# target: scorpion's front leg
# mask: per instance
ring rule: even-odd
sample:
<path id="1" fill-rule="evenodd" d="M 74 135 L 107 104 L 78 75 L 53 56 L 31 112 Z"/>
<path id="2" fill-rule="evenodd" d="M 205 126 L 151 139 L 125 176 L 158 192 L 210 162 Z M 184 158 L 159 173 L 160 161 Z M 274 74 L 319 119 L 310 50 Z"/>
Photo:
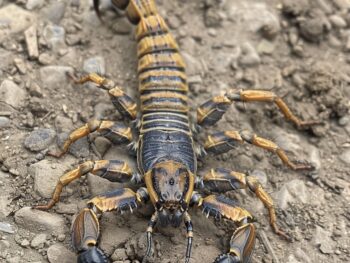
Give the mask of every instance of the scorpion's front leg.
<path id="1" fill-rule="evenodd" d="M 256 195 L 264 205 L 268 211 L 270 220 L 270 224 L 274 232 L 287 240 L 290 240 L 290 237 L 283 231 L 278 227 L 277 223 L 277 219 L 275 211 L 274 203 L 272 199 L 268 193 L 264 190 L 260 182 L 256 178 L 252 176 L 248 176 L 245 174 L 233 171 L 228 170 L 223 168 L 218 168 L 216 169 L 211 169 L 201 180 L 199 184 L 200 187 L 204 187 L 209 190 L 213 192 L 217 192 L 222 193 L 233 190 L 242 189 L 248 189 Z"/>
<path id="2" fill-rule="evenodd" d="M 118 122 L 108 121 L 92 120 L 83 126 L 75 130 L 69 134 L 68 138 L 64 141 L 61 152 L 50 152 L 47 154 L 58 158 L 64 155 L 68 150 L 71 144 L 95 131 L 99 132 L 103 136 L 110 140 L 115 144 L 129 143 L 132 141 L 133 137 L 131 128 L 123 124 Z"/>
<path id="3" fill-rule="evenodd" d="M 269 151 L 277 155 L 282 161 L 285 165 L 294 170 L 313 170 L 314 166 L 306 162 L 294 162 L 290 161 L 287 155 L 284 150 L 280 148 L 277 144 L 270 140 L 260 137 L 253 133 L 249 131 L 239 131 L 231 130 L 233 131 L 218 132 L 208 136 L 204 147 L 205 151 L 215 154 L 219 154 L 227 152 L 237 147 L 237 145 L 246 142 Z"/>
<path id="4" fill-rule="evenodd" d="M 98 216 L 104 212 L 115 210 L 119 212 L 124 212 L 131 211 L 141 204 L 146 202 L 148 199 L 148 194 L 146 188 L 140 188 L 136 193 L 127 188 L 120 189 L 99 195 L 88 202 L 88 208 L 83 209 L 76 217 L 73 222 L 71 230 L 73 248 L 78 252 L 78 263 L 107 263 L 109 258 L 97 247 L 97 243 L 100 233 L 100 229 L 98 220 Z"/>
<path id="5" fill-rule="evenodd" d="M 209 100 L 200 106 L 197 111 L 197 121 L 199 125 L 205 126 L 209 126 L 214 124 L 221 119 L 224 114 L 228 109 L 230 105 L 234 102 L 266 102 L 275 103 L 287 120 L 289 120 L 295 124 L 299 128 L 306 128 L 313 125 L 322 123 L 318 121 L 303 121 L 294 115 L 283 100 L 275 94 L 273 92 L 260 90 L 232 90 L 221 96 L 217 96 Z"/>
<path id="6" fill-rule="evenodd" d="M 200 197 L 197 204 L 198 207 L 202 208 L 207 217 L 212 216 L 216 218 L 220 218 L 223 217 L 237 223 L 239 227 L 234 232 L 230 241 L 230 248 L 229 252 L 218 256 L 214 262 L 215 263 L 246 263 L 250 262 L 251 255 L 255 245 L 256 233 L 255 226 L 251 223 L 252 217 L 250 213 L 244 209 L 237 206 L 234 201 L 224 196 L 211 195 L 203 199 Z"/>
<path id="7" fill-rule="evenodd" d="M 133 174 L 131 169 L 127 163 L 123 161 L 113 160 L 101 160 L 97 161 L 88 161 L 78 166 L 78 168 L 68 172 L 59 178 L 59 180 L 55 188 L 52 198 L 48 204 L 33 207 L 37 209 L 46 210 L 52 208 L 59 200 L 63 187 L 75 180 L 86 174 L 90 173 L 106 179 L 112 182 L 121 182 L 121 183 L 130 181 L 136 183 L 140 182 L 140 178 L 138 174 Z"/>

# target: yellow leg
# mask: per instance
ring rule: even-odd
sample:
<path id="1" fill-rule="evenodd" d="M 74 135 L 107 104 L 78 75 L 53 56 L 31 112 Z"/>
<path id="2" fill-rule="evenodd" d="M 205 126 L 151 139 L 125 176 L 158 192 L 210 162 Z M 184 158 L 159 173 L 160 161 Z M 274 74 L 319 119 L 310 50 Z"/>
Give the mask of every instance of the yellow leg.
<path id="1" fill-rule="evenodd" d="M 250 189 L 261 201 L 267 209 L 269 213 L 270 224 L 275 233 L 283 237 L 288 240 L 291 239 L 285 233 L 278 228 L 276 221 L 276 215 L 273 201 L 269 194 L 264 190 L 260 182 L 255 178 L 242 173 L 237 172 L 221 168 L 216 168 L 218 169 L 213 169 L 203 177 L 203 181 L 202 182 L 205 188 L 206 188 L 213 192 L 225 192 L 238 189 Z M 229 211 L 225 212 L 228 213 Z"/>
<path id="2" fill-rule="evenodd" d="M 51 208 L 59 201 L 61 193 L 64 187 L 73 181 L 89 173 L 105 178 L 113 182 L 125 182 L 133 180 L 133 175 L 131 170 L 129 166 L 125 162 L 116 160 L 112 161 L 104 160 L 98 161 L 88 161 L 78 166 L 78 168 L 68 172 L 59 178 L 59 180 L 55 188 L 53 195 L 51 199 L 47 205 L 41 205 L 34 207 L 36 209 L 47 210 Z"/>
<path id="3" fill-rule="evenodd" d="M 76 78 L 74 75 L 69 75 L 73 80 L 76 84 L 83 84 L 88 82 L 92 82 L 96 84 L 100 88 L 107 90 L 114 105 L 123 117 L 133 120 L 135 120 L 137 115 L 137 104 L 131 97 L 124 93 L 122 89 L 115 85 L 113 81 L 105 78 L 95 73 L 91 73 L 80 78 Z"/>
<path id="4" fill-rule="evenodd" d="M 307 163 L 295 163 L 290 161 L 284 150 L 281 149 L 277 144 L 272 141 L 262 138 L 251 132 L 247 131 L 228 131 L 224 132 L 220 132 L 209 135 L 205 143 L 205 148 L 206 152 L 210 152 L 216 154 L 220 154 L 228 151 L 232 149 L 245 142 L 247 142 L 258 147 L 269 151 L 277 155 L 283 162 L 287 166 L 294 170 L 311 170 L 315 167 Z"/>
<path id="5" fill-rule="evenodd" d="M 70 134 L 64 143 L 61 152 L 55 153 L 57 152 L 50 152 L 47 154 L 58 158 L 64 155 L 68 150 L 71 144 L 80 139 L 90 134 L 91 133 L 96 131 L 100 133 L 108 139 L 110 139 L 113 143 L 117 144 L 131 142 L 132 140 L 132 133 L 130 128 L 121 123 L 117 123 L 112 121 L 106 121 L 92 120 L 92 121 L 70 133 Z"/>
<path id="6" fill-rule="evenodd" d="M 269 91 L 257 90 L 234 90 L 227 93 L 226 95 L 229 99 L 233 101 L 252 102 L 272 102 L 276 104 L 287 120 L 289 120 L 295 124 L 299 128 L 304 128 L 313 125 L 322 123 L 319 121 L 303 121 L 294 115 L 284 101 L 274 93 Z"/>

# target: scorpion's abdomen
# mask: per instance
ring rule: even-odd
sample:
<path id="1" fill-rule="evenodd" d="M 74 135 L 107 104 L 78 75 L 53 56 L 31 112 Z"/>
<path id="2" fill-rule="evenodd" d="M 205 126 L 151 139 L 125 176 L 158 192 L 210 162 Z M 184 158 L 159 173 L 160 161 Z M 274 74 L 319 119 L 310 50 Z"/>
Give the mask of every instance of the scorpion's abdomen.
<path id="1" fill-rule="evenodd" d="M 145 133 L 140 139 L 140 146 L 138 160 L 140 169 L 147 171 L 155 165 L 155 163 L 160 162 L 166 160 L 172 160 L 186 165 L 192 173 L 196 173 L 196 157 L 193 150 L 193 142 L 191 136 L 184 133 L 183 132 L 171 131 L 154 130 Z"/>

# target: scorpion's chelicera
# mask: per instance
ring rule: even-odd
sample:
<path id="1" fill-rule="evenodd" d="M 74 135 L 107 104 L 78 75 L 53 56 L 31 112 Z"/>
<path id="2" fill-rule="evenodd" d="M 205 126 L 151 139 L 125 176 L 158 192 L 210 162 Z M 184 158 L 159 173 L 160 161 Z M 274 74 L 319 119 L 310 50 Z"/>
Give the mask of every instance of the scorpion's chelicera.
<path id="1" fill-rule="evenodd" d="M 209 216 L 226 218 L 236 223 L 238 227 L 233 233 L 228 252 L 215 258 L 216 263 L 250 262 L 256 238 L 256 230 L 250 213 L 225 196 L 213 194 L 205 197 L 201 194 L 203 187 L 218 194 L 237 189 L 249 189 L 263 202 L 269 213 L 271 227 L 276 233 L 288 239 L 286 234 L 277 227 L 273 201 L 255 178 L 241 173 L 221 168 L 213 169 L 203 177 L 197 176 L 197 157 L 207 153 L 220 154 L 228 151 L 245 142 L 249 143 L 275 153 L 288 166 L 293 170 L 314 169 L 310 164 L 290 161 L 284 151 L 272 141 L 260 137 L 248 131 L 229 131 L 214 133 L 208 137 L 201 150 L 196 150 L 194 136 L 202 127 L 216 124 L 233 102 L 251 102 L 255 101 L 275 103 L 287 119 L 300 128 L 307 127 L 317 122 L 303 122 L 292 113 L 282 99 L 271 92 L 260 90 L 230 90 L 224 95 L 215 97 L 198 107 L 196 123 L 192 124 L 189 119 L 189 109 L 188 86 L 186 81 L 185 64 L 179 52 L 178 46 L 164 20 L 157 11 L 154 0 L 111 0 L 115 8 L 126 9 L 126 15 L 136 27 L 140 101 L 139 115 L 137 103 L 111 81 L 96 74 L 90 74 L 79 79 L 73 77 L 76 83 L 92 82 L 109 93 L 113 103 L 122 116 L 129 120 L 136 120 L 137 124 L 136 132 L 126 125 L 112 121 L 92 120 L 84 126 L 72 132 L 64 143 L 62 152 L 58 154 L 50 153 L 58 157 L 62 156 L 73 142 L 96 131 L 116 144 L 133 143 L 137 153 L 138 172 L 133 172 L 127 163 L 117 160 L 88 161 L 60 177 L 51 200 L 47 205 L 37 206 L 36 209 L 50 209 L 59 200 L 62 189 L 72 181 L 90 173 L 113 182 L 130 182 L 140 187 L 136 192 L 127 188 L 119 189 L 94 197 L 75 218 L 72 225 L 72 243 L 78 254 L 78 263 L 108 263 L 108 258 L 98 247 L 98 239 L 100 234 L 98 216 L 105 212 L 115 210 L 120 212 L 133 210 L 149 201 L 153 204 L 155 211 L 149 222 L 147 230 L 147 248 L 144 263 L 151 254 L 152 234 L 155 225 L 179 227 L 183 221 L 187 230 L 187 248 L 185 256 L 185 263 L 190 261 L 193 235 L 193 229 L 189 211 L 189 207 L 200 208 Z M 94 0 L 95 9 L 99 16 L 99 0 Z"/>

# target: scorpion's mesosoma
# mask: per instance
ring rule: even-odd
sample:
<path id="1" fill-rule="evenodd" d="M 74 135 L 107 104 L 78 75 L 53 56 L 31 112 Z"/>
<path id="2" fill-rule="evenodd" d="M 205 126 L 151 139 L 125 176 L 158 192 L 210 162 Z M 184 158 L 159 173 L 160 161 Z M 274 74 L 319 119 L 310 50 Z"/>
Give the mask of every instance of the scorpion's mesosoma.
<path id="1" fill-rule="evenodd" d="M 137 53 L 139 61 L 138 66 L 140 101 L 140 114 L 137 113 L 137 104 L 111 81 L 96 74 L 90 74 L 74 81 L 78 83 L 93 82 L 108 92 L 116 108 L 125 119 L 135 120 L 139 123 L 137 138 L 134 138 L 131 128 L 120 122 L 93 120 L 84 126 L 72 132 L 64 143 L 62 152 L 58 154 L 50 153 L 57 157 L 64 154 L 72 143 L 92 132 L 96 131 L 116 144 L 134 142 L 137 153 L 138 172 L 132 172 L 127 163 L 117 160 L 88 161 L 60 177 L 51 200 L 47 205 L 37 206 L 38 209 L 49 209 L 58 201 L 63 187 L 78 178 L 89 173 L 102 177 L 113 182 L 131 182 L 141 187 L 135 192 L 129 188 L 120 189 L 97 196 L 88 202 L 87 208 L 83 209 L 75 218 L 72 225 L 72 243 L 78 254 L 78 263 L 101 263 L 108 262 L 108 257 L 98 248 L 99 228 L 98 216 L 104 212 L 115 210 L 120 212 L 132 210 L 149 201 L 153 204 L 155 211 L 149 222 L 147 230 L 147 249 L 144 261 L 151 255 L 152 235 L 154 225 L 179 227 L 183 221 L 187 230 L 187 246 L 185 263 L 190 261 L 193 233 L 189 207 L 200 207 L 208 216 L 223 217 L 236 223 L 238 227 L 233 233 L 228 252 L 217 257 L 214 262 L 250 262 L 256 238 L 256 231 L 251 214 L 223 195 L 202 196 L 201 189 L 206 188 L 213 192 L 222 193 L 237 189 L 249 189 L 263 202 L 269 213 L 270 223 L 275 233 L 287 237 L 277 226 L 273 201 L 254 177 L 221 168 L 213 169 L 202 177 L 197 176 L 197 157 L 198 153 L 195 149 L 193 136 L 198 127 L 213 125 L 220 119 L 233 102 L 241 101 L 245 102 L 260 101 L 275 103 L 287 119 L 299 127 L 306 127 L 317 122 L 304 122 L 294 116 L 282 99 L 269 91 L 255 90 L 230 90 L 224 95 L 215 97 L 201 105 L 197 111 L 197 122 L 192 126 L 189 119 L 188 85 L 186 81 L 185 64 L 178 50 L 178 46 L 164 20 L 157 11 L 154 0 L 111 0 L 115 8 L 126 9 L 126 14 L 130 21 L 136 25 Z M 203 146 L 205 153 L 219 154 L 229 151 L 241 143 L 247 142 L 275 153 L 288 166 L 294 170 L 313 169 L 312 165 L 305 163 L 294 163 L 290 161 L 284 151 L 271 141 L 257 136 L 253 132 L 232 130 L 211 134 Z M 94 5 L 98 15 L 99 0 L 95 0 Z"/>

